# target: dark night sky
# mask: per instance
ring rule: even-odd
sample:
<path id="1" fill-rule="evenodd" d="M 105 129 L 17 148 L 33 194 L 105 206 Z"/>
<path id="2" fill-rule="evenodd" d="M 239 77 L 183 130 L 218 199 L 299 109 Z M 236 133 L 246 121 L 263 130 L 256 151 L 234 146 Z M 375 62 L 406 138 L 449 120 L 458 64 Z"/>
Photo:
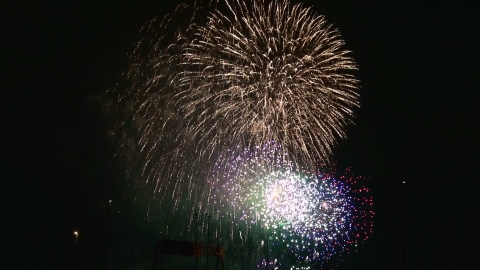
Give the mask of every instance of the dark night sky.
<path id="1" fill-rule="evenodd" d="M 161 1 L 43 1 L 9 4 L 2 8 L 2 85 L 2 133 L 4 140 L 1 153 L 6 188 L 2 188 L 5 208 L 2 220 L 6 240 L 2 244 L 8 252 L 0 265 L 7 264 L 6 270 L 48 266 L 53 269 L 103 269 L 105 244 L 106 202 L 112 198 L 112 250 L 121 250 L 111 256 L 112 269 L 140 269 L 142 264 L 150 263 L 155 237 L 154 224 L 143 220 L 145 210 L 140 206 L 119 203 L 119 199 L 132 193 L 121 176 L 119 166 L 112 157 L 112 148 L 107 138 L 105 121 L 96 98 L 110 86 L 116 73 L 126 69 L 126 51 L 137 38 L 141 25 L 156 16 L 162 15 L 174 5 Z M 409 4 L 404 1 L 385 1 L 382 5 L 353 0 L 341 1 L 303 1 L 312 5 L 340 30 L 360 67 L 358 75 L 362 83 L 362 108 L 357 111 L 357 125 L 348 129 L 349 138 L 341 142 L 335 156 L 343 166 L 352 166 L 355 172 L 371 177 L 376 213 L 374 231 L 370 240 L 359 248 L 359 253 L 345 256 L 344 269 L 401 269 L 401 225 L 403 220 L 401 202 L 401 181 L 407 181 L 406 225 L 407 231 L 407 269 L 480 269 L 480 235 L 478 227 L 479 185 L 475 164 L 478 159 L 478 137 L 473 134 L 479 123 L 475 107 L 478 100 L 479 74 L 480 25 L 475 5 L 456 1 L 443 5 Z M 77 229 L 82 233 L 76 247 L 72 232 Z"/>

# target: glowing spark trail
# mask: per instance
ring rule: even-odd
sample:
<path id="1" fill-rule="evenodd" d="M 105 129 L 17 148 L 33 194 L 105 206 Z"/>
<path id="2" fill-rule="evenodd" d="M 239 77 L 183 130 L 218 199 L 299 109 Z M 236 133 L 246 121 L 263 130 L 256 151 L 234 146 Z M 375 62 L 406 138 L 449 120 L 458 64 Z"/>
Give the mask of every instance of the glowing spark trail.
<path id="1" fill-rule="evenodd" d="M 222 149 L 250 148 L 274 140 L 288 153 L 292 162 L 310 162 L 319 158 L 327 162 L 337 139 L 345 137 L 345 128 L 353 119 L 352 109 L 358 106 L 358 82 L 352 74 L 356 67 L 354 61 L 343 47 L 344 43 L 338 31 L 310 8 L 284 0 L 267 2 L 263 1 L 224 0 L 196 4 L 192 7 L 180 4 L 174 13 L 161 20 L 153 20 L 142 29 L 143 37 L 133 48 L 130 55 L 130 69 L 126 75 L 129 87 L 117 89 L 118 112 L 115 133 L 123 146 L 122 150 L 132 168 L 142 168 L 128 174 L 139 174 L 160 201 L 168 197 L 178 201 L 186 196 L 193 201 L 205 199 L 197 191 L 197 187 L 218 158 L 218 152 Z"/>

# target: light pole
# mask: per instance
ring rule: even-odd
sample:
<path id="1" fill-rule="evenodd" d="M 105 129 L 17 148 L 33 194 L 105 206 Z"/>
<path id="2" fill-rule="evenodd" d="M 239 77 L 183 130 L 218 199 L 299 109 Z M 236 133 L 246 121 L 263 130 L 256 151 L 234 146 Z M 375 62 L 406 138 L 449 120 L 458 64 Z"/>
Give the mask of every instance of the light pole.
<path id="1" fill-rule="evenodd" d="M 105 270 L 109 269 L 108 268 L 108 257 L 109 239 L 109 229 L 110 211 L 110 207 L 112 200 L 109 200 L 107 210 L 107 216 L 106 233 L 106 242 L 105 259 Z"/>
<path id="2" fill-rule="evenodd" d="M 402 247 L 402 269 L 405 270 L 406 268 L 406 221 L 406 181 L 403 181 L 402 184 L 403 184 L 402 201 L 402 209 L 403 221 L 402 236 L 403 240 Z"/>
<path id="3" fill-rule="evenodd" d="M 76 246 L 78 243 L 78 232 L 76 231 L 74 231 L 74 233 L 76 241 Z"/>
<path id="4" fill-rule="evenodd" d="M 207 255 L 206 253 L 207 257 L 207 270 L 208 270 L 209 264 L 209 248 L 210 250 L 209 242 L 210 244 L 209 239 L 210 241 L 209 236 L 209 224 L 211 216 L 209 214 L 207 224 Z"/>
<path id="5" fill-rule="evenodd" d="M 267 251 L 266 258 L 266 268 L 264 269 L 268 270 L 269 264 L 269 252 L 268 229 L 268 225 L 265 224 L 265 220 L 264 222 L 266 233 L 266 248 L 267 246 L 266 253 Z M 264 182 L 264 192 L 265 203 L 267 203 L 267 180 L 265 177 Z M 267 205 L 264 206 L 267 207 Z"/>
<path id="6" fill-rule="evenodd" d="M 266 260 L 267 258 L 266 263 L 266 269 L 268 270 L 269 266 L 269 240 L 268 227 L 266 227 L 266 245 L 267 249 Z"/>
<path id="7" fill-rule="evenodd" d="M 199 253 L 198 246 L 198 213 L 193 214 L 196 216 L 196 225 L 195 242 L 195 270 L 197 270 L 198 264 L 198 251 Z"/>

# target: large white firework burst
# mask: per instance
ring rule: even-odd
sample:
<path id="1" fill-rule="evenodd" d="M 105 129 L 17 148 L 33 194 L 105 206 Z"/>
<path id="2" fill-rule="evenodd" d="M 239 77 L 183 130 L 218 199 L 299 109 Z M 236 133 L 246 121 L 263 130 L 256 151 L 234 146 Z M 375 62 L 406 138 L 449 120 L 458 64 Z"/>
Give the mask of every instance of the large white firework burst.
<path id="1" fill-rule="evenodd" d="M 191 26 L 192 39 L 182 49 L 181 71 L 174 77 L 177 87 L 176 100 L 191 134 L 204 141 L 200 146 L 203 152 L 211 154 L 218 145 L 224 148 L 233 144 L 248 147 L 259 145 L 274 140 L 285 148 L 292 157 L 301 157 L 307 160 L 323 159 L 328 160 L 337 139 L 345 137 L 345 126 L 353 120 L 352 108 L 359 106 L 358 99 L 358 82 L 351 72 L 357 68 L 354 61 L 343 48 L 344 42 L 337 31 L 321 16 L 300 4 L 292 5 L 288 0 L 270 1 L 258 1 L 226 0 L 227 12 L 217 10 L 211 13 L 206 24 Z"/>
<path id="2" fill-rule="evenodd" d="M 272 1 L 225 0 L 218 2 L 197 3 L 190 7 L 181 4 L 175 12 L 163 19 L 153 20 L 142 29 L 143 37 L 133 48 L 130 55 L 130 70 L 125 74 L 131 87 L 118 87 L 118 112 L 115 129 L 131 169 L 128 174 L 137 174 L 160 201 L 169 197 L 177 201 L 186 198 L 195 203 L 206 198 L 197 190 L 215 162 L 221 149 L 249 148 L 274 140 L 287 152 L 293 162 L 312 162 L 319 159 L 327 161 L 337 140 L 344 137 L 347 124 L 353 121 L 353 108 L 358 106 L 358 82 L 352 73 L 357 67 L 348 53 L 338 31 L 310 8 L 284 0 Z"/>

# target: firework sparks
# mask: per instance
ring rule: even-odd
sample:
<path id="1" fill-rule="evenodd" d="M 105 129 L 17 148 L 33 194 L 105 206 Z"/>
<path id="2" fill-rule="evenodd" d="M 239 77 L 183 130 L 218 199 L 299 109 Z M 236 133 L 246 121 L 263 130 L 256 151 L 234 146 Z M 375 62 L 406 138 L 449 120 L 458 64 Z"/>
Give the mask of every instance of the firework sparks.
<path id="1" fill-rule="evenodd" d="M 353 117 L 352 108 L 358 106 L 357 81 L 351 73 L 356 67 L 353 59 L 347 56 L 348 51 L 341 49 L 344 43 L 339 34 L 323 17 L 300 5 L 291 5 L 287 0 L 270 2 L 254 1 L 248 3 L 243 1 L 226 1 L 229 11 L 223 13 L 218 10 L 211 13 L 207 24 L 193 27 L 192 41 L 183 46 L 183 57 L 180 65 L 184 70 L 175 76 L 178 86 L 177 101 L 182 110 L 186 122 L 194 136 L 209 138 L 202 147 L 203 152 L 212 153 L 215 146 L 228 147 L 234 142 L 243 147 L 250 147 L 274 140 L 293 156 L 299 155 L 308 160 L 321 157 L 327 161 L 338 137 L 345 137 L 344 129 Z"/>
<path id="2" fill-rule="evenodd" d="M 162 200 L 168 196 L 179 201 L 185 191 L 192 200 L 202 200 L 196 189 L 199 179 L 204 179 L 217 159 L 220 149 L 250 148 L 274 140 L 286 151 L 292 161 L 310 161 L 320 158 L 327 162 L 337 139 L 345 137 L 345 128 L 353 119 L 352 109 L 359 106 L 357 90 L 358 82 L 351 72 L 357 68 L 354 61 L 343 47 L 344 42 L 338 31 L 328 24 L 324 17 L 315 13 L 311 8 L 292 4 L 286 0 L 266 2 L 257 1 L 226 0 L 217 4 L 225 6 L 219 9 L 214 1 L 209 1 L 208 9 L 201 9 L 199 3 L 192 7 L 180 5 L 174 13 L 162 20 L 154 20 L 141 29 L 144 36 L 134 47 L 130 55 L 130 70 L 125 74 L 131 86 L 118 92 L 118 109 L 123 117 L 118 117 L 115 129 L 128 161 L 135 166 L 149 188 Z"/>
<path id="3" fill-rule="evenodd" d="M 216 217 L 219 221 L 219 237 L 225 244 L 244 256 L 252 258 L 251 265 L 243 265 L 242 267 L 250 267 L 254 264 L 260 267 L 266 263 L 265 259 L 267 251 L 271 258 L 271 263 L 290 267 L 295 263 L 300 267 L 307 267 L 313 265 L 321 265 L 342 253 L 347 252 L 359 242 L 366 240 L 371 232 L 373 212 L 371 211 L 372 201 L 365 188 L 353 188 L 357 179 L 352 177 L 340 179 L 335 177 L 335 173 L 322 173 L 303 170 L 294 165 L 280 147 L 270 144 L 263 147 L 244 151 L 233 159 L 227 151 L 219 160 L 213 177 L 210 182 L 210 194 L 213 207 L 208 211 L 217 213 Z M 231 164 L 229 171 L 222 170 L 224 161 Z M 259 247 L 252 252 L 252 245 Z M 242 243 L 250 243 L 248 247 Z"/>
<path id="4" fill-rule="evenodd" d="M 290 265 L 292 260 L 298 264 L 324 261 L 348 249 L 351 244 L 364 239 L 372 223 L 357 224 L 374 214 L 363 209 L 356 210 L 356 197 L 347 180 L 340 180 L 331 174 L 320 174 L 312 171 L 316 159 L 327 163 L 338 139 L 345 137 L 346 126 L 353 121 L 353 109 L 358 106 L 358 82 L 351 72 L 357 68 L 354 61 L 343 47 L 344 43 L 339 34 L 323 17 L 307 7 L 291 4 L 288 0 L 266 1 L 225 0 L 220 3 L 208 2 L 210 12 L 200 8 L 200 3 L 193 6 L 180 5 L 174 13 L 161 20 L 154 20 L 143 28 L 144 37 L 134 46 L 130 56 L 130 69 L 126 75 L 130 87 L 117 88 L 119 116 L 114 127 L 129 168 L 127 175 L 144 183 L 155 201 L 160 202 L 165 217 L 162 230 L 174 234 L 168 224 L 189 212 L 190 220 L 188 228 L 179 233 L 190 233 L 194 213 L 213 214 L 212 225 L 215 229 L 215 238 L 225 243 L 235 255 L 250 254 L 240 263 L 245 268 L 265 263 L 265 248 L 273 254 L 270 263 Z M 363 203 L 368 205 L 372 202 L 362 197 Z M 251 252 L 252 245 L 258 248 Z"/>

